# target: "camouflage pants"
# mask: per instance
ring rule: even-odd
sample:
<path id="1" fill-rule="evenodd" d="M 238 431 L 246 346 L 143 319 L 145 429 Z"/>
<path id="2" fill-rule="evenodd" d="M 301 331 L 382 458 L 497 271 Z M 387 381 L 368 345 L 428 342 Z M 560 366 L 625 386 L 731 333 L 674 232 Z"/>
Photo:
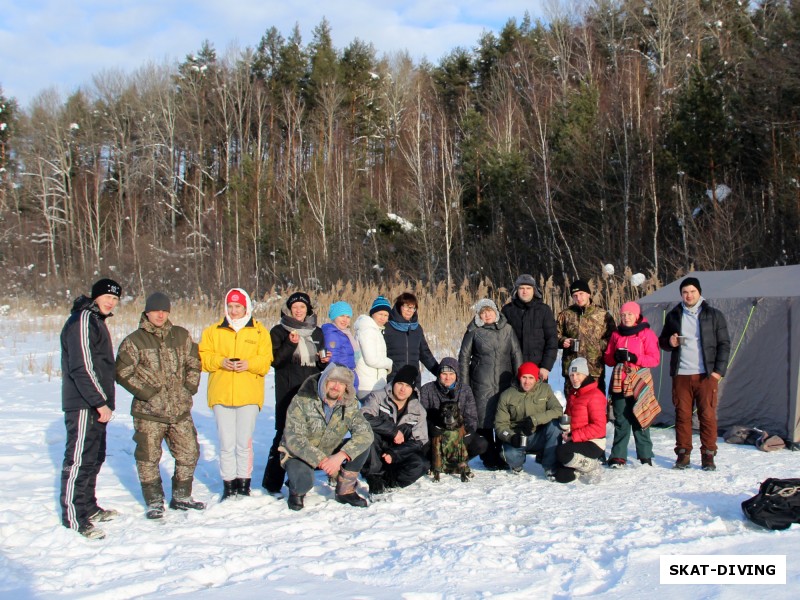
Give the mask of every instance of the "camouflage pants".
<path id="1" fill-rule="evenodd" d="M 140 482 L 144 485 L 161 481 L 159 466 L 162 453 L 162 441 L 166 441 L 169 450 L 175 460 L 174 480 L 183 481 L 191 481 L 199 458 L 199 447 L 197 439 L 197 433 L 192 418 L 188 417 L 175 424 L 169 424 L 137 418 L 133 419 L 135 432 L 133 438 L 136 446 L 134 455 Z"/>

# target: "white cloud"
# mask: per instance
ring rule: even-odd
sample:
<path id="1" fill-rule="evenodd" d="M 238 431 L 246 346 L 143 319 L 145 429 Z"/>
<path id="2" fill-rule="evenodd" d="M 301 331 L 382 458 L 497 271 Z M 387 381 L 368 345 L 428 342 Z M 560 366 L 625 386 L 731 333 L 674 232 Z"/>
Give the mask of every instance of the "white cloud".
<path id="1" fill-rule="evenodd" d="M 484 30 L 499 31 L 510 18 L 521 19 L 527 9 L 535 17 L 543 12 L 544 0 L 503 0 L 496 2 L 463 1 L 429 2 L 417 0 L 373 2 L 366 0 L 331 0 L 324 2 L 308 2 L 304 0 L 236 0 L 232 2 L 213 0 L 119 0 L 112 2 L 93 0 L 26 0 L 4 8 L 3 22 L 0 26 L 0 83 L 6 95 L 16 97 L 24 107 L 40 91 L 55 85 L 63 96 L 91 84 L 92 76 L 105 69 L 135 70 L 150 61 L 178 61 L 199 48 L 207 38 L 221 55 L 234 42 L 241 48 L 255 46 L 268 28 L 274 26 L 287 38 L 295 24 L 299 24 L 304 43 L 311 41 L 313 29 L 326 17 L 331 25 L 334 45 L 341 50 L 356 38 L 374 45 L 379 54 L 407 50 L 416 61 L 425 56 L 434 63 L 456 46 L 474 48 Z"/>

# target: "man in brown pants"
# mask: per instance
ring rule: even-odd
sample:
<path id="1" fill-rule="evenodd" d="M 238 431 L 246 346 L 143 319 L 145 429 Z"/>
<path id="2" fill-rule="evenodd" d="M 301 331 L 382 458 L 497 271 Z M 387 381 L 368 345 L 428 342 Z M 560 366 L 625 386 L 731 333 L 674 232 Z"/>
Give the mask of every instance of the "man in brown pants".
<path id="1" fill-rule="evenodd" d="M 714 460 L 717 450 L 717 419 L 718 385 L 721 378 L 725 375 L 730 355 L 730 341 L 725 317 L 719 310 L 712 307 L 703 299 L 699 280 L 694 277 L 687 277 L 680 284 L 682 302 L 667 313 L 663 329 L 659 337 L 659 344 L 662 349 L 671 353 L 670 372 L 672 379 L 672 394 L 675 411 L 676 447 L 677 460 L 674 469 L 687 469 L 690 465 L 690 455 L 692 448 L 692 407 L 696 404 L 700 426 L 701 458 L 703 470 L 710 471 L 717 470 Z"/>
<path id="2" fill-rule="evenodd" d="M 193 397 L 199 386 L 201 369 L 197 346 L 186 329 L 173 325 L 169 319 L 170 299 L 164 294 L 156 291 L 147 298 L 138 329 L 125 338 L 120 346 L 116 361 L 116 381 L 134 396 L 131 408 L 134 423 L 135 459 L 146 507 L 146 518 L 161 519 L 164 514 L 164 496 L 159 466 L 164 439 L 175 460 L 175 469 L 172 481 L 172 499 L 169 505 L 174 510 L 202 510 L 206 506 L 191 497 L 194 472 L 199 456 L 197 435 L 191 414 Z"/>

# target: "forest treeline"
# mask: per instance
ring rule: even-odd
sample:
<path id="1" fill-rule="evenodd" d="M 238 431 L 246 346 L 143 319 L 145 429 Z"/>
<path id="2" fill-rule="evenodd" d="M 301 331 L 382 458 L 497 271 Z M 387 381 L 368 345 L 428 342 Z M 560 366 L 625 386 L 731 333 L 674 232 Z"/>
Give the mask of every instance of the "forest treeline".
<path id="1" fill-rule="evenodd" d="M 511 18 L 498 34 L 487 32 L 470 48 L 455 48 L 437 63 L 413 61 L 404 49 L 379 57 L 372 45 L 356 39 L 344 48 L 333 47 L 330 24 L 324 19 L 305 43 L 297 27 L 286 36 L 272 26 L 253 46 L 219 54 L 209 42 L 177 64 L 145 64 L 133 74 L 107 70 L 65 99 L 45 89 L 24 109 L 0 92 L 0 261 L 8 288 L 45 291 L 79 285 L 97 274 L 112 274 L 136 293 L 158 288 L 189 295 L 241 285 L 258 296 L 274 286 L 327 287 L 342 279 L 370 284 L 404 279 L 455 286 L 487 279 L 508 286 L 520 271 L 564 281 L 601 277 L 603 263 L 666 282 L 690 269 L 728 269 L 796 263 L 800 260 L 800 118 L 800 0 L 593 0 L 540 21 Z"/>

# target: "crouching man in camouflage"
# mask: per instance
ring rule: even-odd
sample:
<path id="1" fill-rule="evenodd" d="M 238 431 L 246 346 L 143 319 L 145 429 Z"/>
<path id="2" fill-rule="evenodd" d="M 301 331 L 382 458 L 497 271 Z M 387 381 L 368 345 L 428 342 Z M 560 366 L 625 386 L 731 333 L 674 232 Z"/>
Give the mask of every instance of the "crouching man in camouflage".
<path id="1" fill-rule="evenodd" d="M 175 461 L 175 468 L 172 480 L 172 499 L 168 505 L 173 510 L 204 509 L 206 504 L 194 500 L 191 495 L 194 473 L 199 456 L 197 433 L 191 416 L 192 398 L 199 386 L 201 369 L 197 346 L 186 329 L 173 325 L 169 319 L 170 301 L 165 294 L 158 292 L 149 295 L 137 330 L 125 338 L 120 346 L 116 360 L 116 381 L 134 396 L 130 411 L 133 417 L 136 465 L 146 506 L 146 518 L 161 519 L 164 514 L 164 495 L 159 467 L 164 439 Z"/>
<path id="2" fill-rule="evenodd" d="M 281 453 L 281 462 L 288 476 L 287 485 L 290 491 L 287 507 L 296 511 L 304 509 L 304 497 L 313 487 L 315 469 L 321 469 L 331 478 L 336 477 L 337 481 L 335 496 L 337 502 L 358 507 L 367 507 L 367 501 L 356 493 L 357 478 L 366 461 L 373 439 L 372 429 L 362 413 L 355 395 L 354 374 L 347 366 L 331 363 L 322 373 L 307 378 L 289 405 L 284 432 L 279 449 Z"/>

